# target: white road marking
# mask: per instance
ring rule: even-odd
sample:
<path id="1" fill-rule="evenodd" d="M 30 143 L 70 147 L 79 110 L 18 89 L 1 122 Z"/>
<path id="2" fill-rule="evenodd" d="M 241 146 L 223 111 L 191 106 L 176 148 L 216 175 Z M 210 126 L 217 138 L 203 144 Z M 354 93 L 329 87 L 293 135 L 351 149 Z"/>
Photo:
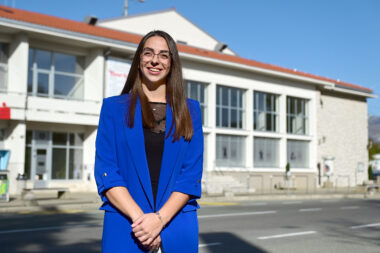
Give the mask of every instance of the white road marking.
<path id="1" fill-rule="evenodd" d="M 214 218 L 225 217 L 242 216 L 251 215 L 268 214 L 272 214 L 277 213 L 277 211 L 271 210 L 270 211 L 266 211 L 250 212 L 232 213 L 219 214 L 207 215 L 199 215 L 198 217 L 199 219 L 206 218 Z"/>
<path id="2" fill-rule="evenodd" d="M 321 208 L 307 208 L 303 209 L 300 209 L 297 211 L 302 212 L 307 212 L 320 211 L 323 209 Z"/>
<path id="3" fill-rule="evenodd" d="M 38 228 L 22 229 L 6 230 L 0 231 L 0 235 L 1 234 L 19 233 L 26 232 L 45 231 L 53 230 L 66 229 L 74 228 L 87 227 L 102 226 L 102 224 L 77 224 L 79 225 L 64 226 L 60 226 L 42 227 Z"/>
<path id="4" fill-rule="evenodd" d="M 290 233 L 267 236 L 258 237 L 257 239 L 262 240 L 272 239 L 288 237 L 299 236 L 313 234 L 318 233 L 315 231 L 303 231 L 305 232 Z"/>
<path id="5" fill-rule="evenodd" d="M 380 226 L 380 223 L 374 223 L 370 224 L 361 225 L 353 226 L 349 227 L 352 229 L 356 229 L 369 227 L 373 227 Z"/>
<path id="6" fill-rule="evenodd" d="M 339 208 L 343 210 L 349 210 L 358 209 L 361 207 L 357 206 L 346 206 Z"/>
<path id="7" fill-rule="evenodd" d="M 286 201 L 284 202 L 281 203 L 285 205 L 288 204 L 299 204 L 304 202 L 301 201 Z"/>
<path id="8" fill-rule="evenodd" d="M 224 243 L 218 242 L 214 242 L 214 243 L 200 244 L 199 243 L 199 248 L 205 247 L 212 246 L 222 245 Z"/>

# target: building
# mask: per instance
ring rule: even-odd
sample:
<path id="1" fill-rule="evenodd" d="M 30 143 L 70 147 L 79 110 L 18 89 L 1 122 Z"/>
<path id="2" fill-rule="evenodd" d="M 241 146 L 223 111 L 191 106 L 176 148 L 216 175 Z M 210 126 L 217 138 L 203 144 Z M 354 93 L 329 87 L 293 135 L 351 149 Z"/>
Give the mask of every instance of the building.
<path id="1" fill-rule="evenodd" d="M 0 100 L 11 111 L 9 119 L 0 119 L 0 148 L 11 152 L 8 166 L 11 194 L 19 193 L 21 189 L 16 179 L 18 173 L 27 175 L 27 187 L 69 187 L 73 191 L 96 191 L 93 176 L 96 131 L 102 98 L 119 93 L 127 74 L 130 62 L 141 36 L 135 32 L 166 28 L 177 41 L 182 61 L 188 96 L 201 101 L 205 148 L 203 190 L 208 193 L 270 191 L 283 185 L 285 166 L 289 162 L 291 170 L 291 182 L 294 187 L 307 190 L 323 186 L 327 180 L 338 186 L 346 187 L 360 184 L 368 177 L 366 168 L 368 164 L 367 145 L 368 132 L 367 117 L 367 98 L 374 97 L 371 90 L 364 87 L 239 57 L 223 43 L 214 38 L 173 10 L 101 21 L 97 26 L 22 10 L 0 6 Z M 151 22 L 158 19 L 166 22 Z"/>

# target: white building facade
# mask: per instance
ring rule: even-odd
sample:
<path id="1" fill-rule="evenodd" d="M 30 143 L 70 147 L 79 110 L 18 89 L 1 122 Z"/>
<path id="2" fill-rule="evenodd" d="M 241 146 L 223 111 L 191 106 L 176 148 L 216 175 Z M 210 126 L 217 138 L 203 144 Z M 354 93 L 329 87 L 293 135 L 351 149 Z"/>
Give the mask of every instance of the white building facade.
<path id="1" fill-rule="evenodd" d="M 367 151 L 368 128 L 367 123 L 367 98 L 375 96 L 366 88 L 279 67 L 263 64 L 238 57 L 229 48 L 222 50 L 218 45 L 222 44 L 173 10 L 163 12 L 105 21 L 96 26 L 6 7 L 1 7 L 9 12 L 0 11 L 0 101 L 11 109 L 10 119 L 0 119 L 0 149 L 11 151 L 8 166 L 11 194 L 20 193 L 22 187 L 16 179 L 18 174 L 24 174 L 27 179 L 27 187 L 69 187 L 71 191 L 97 191 L 93 177 L 96 132 L 102 99 L 119 91 L 128 73 L 128 65 L 142 36 L 129 32 L 163 29 L 168 23 L 169 31 L 178 42 L 188 96 L 199 101 L 202 108 L 205 145 L 203 191 L 211 194 L 235 192 L 272 192 L 284 185 L 285 166 L 288 162 L 292 172 L 291 183 L 294 188 L 310 190 L 323 186 L 327 180 L 340 187 L 355 186 L 367 179 L 368 158 Z M 166 21 L 151 27 L 153 18 Z"/>

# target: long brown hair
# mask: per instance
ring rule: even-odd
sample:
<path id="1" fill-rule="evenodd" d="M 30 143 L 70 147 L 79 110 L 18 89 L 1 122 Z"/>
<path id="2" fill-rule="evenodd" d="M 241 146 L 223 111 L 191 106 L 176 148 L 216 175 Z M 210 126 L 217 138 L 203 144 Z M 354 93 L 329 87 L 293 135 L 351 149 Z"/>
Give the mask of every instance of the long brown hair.
<path id="1" fill-rule="evenodd" d="M 170 136 L 174 126 L 173 140 L 179 140 L 182 135 L 187 140 L 191 140 L 193 133 L 193 128 L 191 118 L 187 104 L 182 73 L 182 69 L 177 47 L 176 44 L 171 36 L 165 32 L 157 30 L 145 35 L 140 42 L 134 56 L 127 80 L 121 94 L 130 94 L 129 103 L 129 110 L 126 115 L 127 125 L 132 128 L 134 125 L 134 117 L 136 108 L 137 98 L 138 97 L 140 101 L 142 113 L 143 126 L 152 129 L 155 124 L 154 116 L 147 97 L 143 91 L 141 79 L 142 79 L 139 67 L 141 55 L 145 44 L 148 39 L 155 36 L 162 37 L 167 43 L 170 53 L 170 70 L 166 78 L 166 99 L 172 110 L 173 117 L 169 131 L 166 138 Z"/>

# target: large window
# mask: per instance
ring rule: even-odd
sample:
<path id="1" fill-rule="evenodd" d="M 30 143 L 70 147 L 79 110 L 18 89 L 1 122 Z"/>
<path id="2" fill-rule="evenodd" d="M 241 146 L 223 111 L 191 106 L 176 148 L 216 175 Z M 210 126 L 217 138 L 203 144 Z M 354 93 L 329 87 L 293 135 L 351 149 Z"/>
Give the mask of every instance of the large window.
<path id="1" fill-rule="evenodd" d="M 294 134 L 304 135 L 308 134 L 308 101 L 305 99 L 298 98 L 292 97 L 287 97 L 287 133 Z"/>
<path id="2" fill-rule="evenodd" d="M 290 164 L 290 168 L 309 168 L 309 142 L 307 141 L 293 140 L 288 140 L 287 143 L 287 160 Z"/>
<path id="3" fill-rule="evenodd" d="M 30 48 L 29 51 L 28 74 L 28 93 L 32 95 L 70 99 L 83 99 L 83 86 L 84 84 L 83 75 L 84 57 L 76 56 L 54 52 Z"/>
<path id="4" fill-rule="evenodd" d="M 271 94 L 260 92 L 254 92 L 254 130 L 275 132 L 278 131 L 278 110 L 277 95 Z"/>
<path id="5" fill-rule="evenodd" d="M 254 140 L 254 167 L 268 168 L 269 167 L 274 168 L 278 168 L 279 166 L 279 139 L 267 138 L 255 137 Z"/>
<path id="6" fill-rule="evenodd" d="M 25 168 L 24 172 L 28 180 L 29 179 L 40 180 L 59 179 L 63 180 L 72 179 L 81 179 L 82 175 L 83 145 L 84 135 L 79 133 L 53 132 L 54 133 L 43 131 L 27 131 L 26 136 Z"/>
<path id="7" fill-rule="evenodd" d="M 244 120 L 243 122 L 244 117 L 243 94 L 243 90 L 241 89 L 222 86 L 218 85 L 217 87 L 216 100 L 216 127 L 236 128 L 240 129 L 243 128 Z"/>
<path id="8" fill-rule="evenodd" d="M 231 166 L 240 167 L 245 167 L 245 144 L 244 137 L 239 136 L 223 135 L 216 135 L 216 166 L 233 167 Z"/>
<path id="9" fill-rule="evenodd" d="M 185 81 L 185 90 L 188 98 L 190 98 L 199 101 L 201 109 L 202 119 L 203 124 L 205 125 L 207 117 L 206 112 L 207 114 L 207 108 L 205 96 L 205 90 L 206 84 L 200 82 L 190 81 Z"/>
<path id="10" fill-rule="evenodd" d="M 8 59 L 8 45 L 3 43 L 0 43 L 0 92 L 3 91 L 7 90 L 7 77 L 8 69 L 7 65 Z"/>
<path id="11" fill-rule="evenodd" d="M 83 134 L 65 133 L 53 133 L 52 137 L 53 141 L 52 164 L 52 168 L 51 179 L 80 179 L 82 172 L 82 152 Z"/>

